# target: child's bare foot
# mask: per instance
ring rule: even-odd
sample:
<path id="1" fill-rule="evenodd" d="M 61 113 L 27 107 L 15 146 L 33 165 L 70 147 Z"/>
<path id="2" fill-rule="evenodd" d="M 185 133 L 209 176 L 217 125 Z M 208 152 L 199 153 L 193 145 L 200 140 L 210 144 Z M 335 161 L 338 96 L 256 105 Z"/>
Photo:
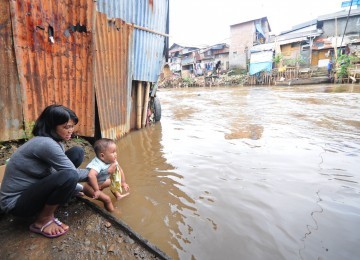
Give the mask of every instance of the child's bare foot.
<path id="1" fill-rule="evenodd" d="M 124 194 L 116 194 L 116 199 L 119 200 L 120 200 L 125 197 L 129 195 L 131 193 L 128 192 Z"/>
<path id="2" fill-rule="evenodd" d="M 114 207 L 112 202 L 111 201 L 109 202 L 104 202 L 104 206 L 106 210 L 110 212 L 114 211 Z"/>

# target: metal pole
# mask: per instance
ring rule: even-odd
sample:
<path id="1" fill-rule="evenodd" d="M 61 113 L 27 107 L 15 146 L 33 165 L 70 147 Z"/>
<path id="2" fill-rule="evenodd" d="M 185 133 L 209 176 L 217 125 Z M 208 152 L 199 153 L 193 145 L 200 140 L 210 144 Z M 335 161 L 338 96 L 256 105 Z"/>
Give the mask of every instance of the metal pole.
<path id="1" fill-rule="evenodd" d="M 351 0 L 351 2 L 348 14 L 346 23 L 344 31 L 342 38 L 341 45 L 340 43 L 340 48 L 341 48 L 344 37 L 344 36 L 346 32 L 347 27 L 350 13 L 351 11 L 353 0 Z"/>

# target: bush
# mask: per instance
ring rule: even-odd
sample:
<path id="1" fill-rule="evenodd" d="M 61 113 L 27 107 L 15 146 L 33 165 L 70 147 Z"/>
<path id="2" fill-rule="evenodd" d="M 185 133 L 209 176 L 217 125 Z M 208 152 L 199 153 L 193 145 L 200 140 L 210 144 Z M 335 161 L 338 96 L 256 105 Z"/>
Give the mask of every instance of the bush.
<path id="1" fill-rule="evenodd" d="M 237 75 L 246 75 L 247 73 L 246 69 L 238 68 L 235 68 L 231 69 L 228 73 L 227 72 L 228 76 Z"/>
<path id="2" fill-rule="evenodd" d="M 193 84 L 194 82 L 194 80 L 193 79 L 189 77 L 185 77 L 184 79 L 183 77 L 183 82 L 186 84 Z"/>
<path id="3" fill-rule="evenodd" d="M 348 68 L 352 65 L 350 64 L 355 63 L 359 61 L 360 60 L 358 57 L 351 55 L 346 54 L 342 54 L 338 56 L 337 61 L 338 67 L 337 71 L 337 75 L 339 79 L 347 78 L 348 76 Z"/>
<path id="4" fill-rule="evenodd" d="M 277 65 L 283 60 L 283 56 L 280 52 L 279 54 L 275 54 L 277 55 L 273 58 L 273 62 Z"/>
<path id="5" fill-rule="evenodd" d="M 292 59 L 284 59 L 283 61 L 283 65 L 288 66 L 294 67 L 298 65 L 301 65 L 305 63 L 304 59 L 303 59 L 300 57 Z"/>

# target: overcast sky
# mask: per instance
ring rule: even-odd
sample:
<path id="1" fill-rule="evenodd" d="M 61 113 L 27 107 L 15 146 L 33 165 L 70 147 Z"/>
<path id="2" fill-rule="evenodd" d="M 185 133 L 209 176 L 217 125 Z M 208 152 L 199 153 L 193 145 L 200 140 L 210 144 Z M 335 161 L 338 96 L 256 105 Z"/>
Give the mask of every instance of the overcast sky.
<path id="1" fill-rule="evenodd" d="M 251 20 L 265 16 L 267 17 L 273 34 L 277 34 L 282 31 L 288 30 L 294 25 L 314 19 L 318 16 L 342 10 L 341 5 L 345 0 L 244 0 L 170 0 L 170 45 L 174 43 L 186 46 L 193 46 L 210 45 L 218 43 L 229 42 L 230 30 L 230 25 L 236 24 L 244 21 Z"/>

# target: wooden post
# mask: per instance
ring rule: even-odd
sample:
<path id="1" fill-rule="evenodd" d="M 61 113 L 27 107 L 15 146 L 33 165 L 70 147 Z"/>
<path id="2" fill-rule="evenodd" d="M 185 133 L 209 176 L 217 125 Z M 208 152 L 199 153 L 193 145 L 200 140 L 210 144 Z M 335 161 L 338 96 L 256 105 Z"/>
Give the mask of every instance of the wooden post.
<path id="1" fill-rule="evenodd" d="M 137 111 L 137 120 L 136 125 L 137 129 L 141 129 L 141 124 L 142 104 L 142 82 L 140 81 L 138 82 L 137 93 L 137 108 L 136 113 Z"/>
<path id="2" fill-rule="evenodd" d="M 310 47 L 309 62 L 309 68 L 311 68 L 312 64 L 312 57 L 313 45 L 313 41 L 315 37 L 314 38 L 310 37 Z"/>
<path id="3" fill-rule="evenodd" d="M 146 123 L 147 116 L 147 112 L 149 99 L 150 86 L 150 82 L 147 82 L 145 94 L 143 108 L 142 121 L 142 125 L 141 123 L 142 128 L 145 127 Z"/>

